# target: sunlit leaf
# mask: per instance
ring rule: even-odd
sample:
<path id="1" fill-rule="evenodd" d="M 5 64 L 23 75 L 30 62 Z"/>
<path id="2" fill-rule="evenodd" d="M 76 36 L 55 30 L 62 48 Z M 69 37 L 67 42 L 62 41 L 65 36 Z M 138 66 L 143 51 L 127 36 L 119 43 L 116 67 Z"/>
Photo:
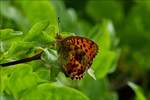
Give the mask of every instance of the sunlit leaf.
<path id="1" fill-rule="evenodd" d="M 12 29 L 1 29 L 0 32 L 0 40 L 3 41 L 14 39 L 18 38 L 16 37 L 21 37 L 23 34 L 23 32 L 19 31 L 15 31 Z"/>
<path id="2" fill-rule="evenodd" d="M 25 89 L 29 89 L 36 85 L 37 85 L 38 79 L 37 81 L 37 77 L 32 71 L 32 67 L 30 65 L 22 64 L 21 65 L 17 65 L 14 67 L 16 67 L 15 69 L 9 78 L 8 83 L 8 87 L 10 91 L 11 91 L 13 95 L 16 99 L 19 98 L 20 94 L 21 96 L 21 91 L 22 93 Z"/>
<path id="3" fill-rule="evenodd" d="M 95 73 L 94 75 L 94 70 L 90 68 L 89 68 L 87 72 L 94 80 L 96 80 Z"/>
<path id="4" fill-rule="evenodd" d="M 60 99 L 68 100 L 72 99 L 77 100 L 89 100 L 84 94 L 79 91 L 76 90 L 72 88 L 60 86 L 55 85 L 55 84 L 46 83 L 44 84 L 38 85 L 38 86 L 26 92 L 21 99 L 24 100 L 42 100 L 40 99 L 49 100 L 62 100 Z"/>
<path id="5" fill-rule="evenodd" d="M 33 0 L 34 1 L 28 0 L 22 0 L 24 1 L 19 1 L 16 3 L 20 2 L 19 3 L 25 14 L 30 21 L 32 25 L 42 20 L 46 20 L 47 21 L 51 23 L 49 24 L 56 25 L 57 25 L 57 18 L 55 10 L 51 2 L 52 1 L 46 0 L 38 2 Z"/>

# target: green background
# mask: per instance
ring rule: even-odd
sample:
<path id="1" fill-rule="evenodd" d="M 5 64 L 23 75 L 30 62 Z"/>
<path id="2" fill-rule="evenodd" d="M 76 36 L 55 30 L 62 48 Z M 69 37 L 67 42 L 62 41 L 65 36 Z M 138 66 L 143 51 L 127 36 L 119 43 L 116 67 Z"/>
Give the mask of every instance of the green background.
<path id="1" fill-rule="evenodd" d="M 32 56 L 41 49 L 44 49 L 44 53 L 42 56 L 42 60 L 29 62 L 23 64 L 15 65 L 3 68 L 1 65 L 0 69 L 0 100 L 149 100 L 150 98 L 150 22 L 150 1 L 148 0 L 143 1 L 137 0 L 71 0 L 45 0 L 41 1 L 31 0 L 6 0 L 8 1 L 1 0 L 0 3 L 0 64 Z M 92 66 L 97 80 L 92 79 L 87 73 L 82 80 L 72 80 L 64 75 L 60 68 L 63 67 L 59 65 L 57 50 L 53 46 L 56 34 L 60 30 L 61 34 L 65 37 L 72 35 L 79 35 L 93 40 L 99 45 L 99 52 L 93 62 Z M 60 27 L 58 28 L 57 18 L 60 17 Z"/>

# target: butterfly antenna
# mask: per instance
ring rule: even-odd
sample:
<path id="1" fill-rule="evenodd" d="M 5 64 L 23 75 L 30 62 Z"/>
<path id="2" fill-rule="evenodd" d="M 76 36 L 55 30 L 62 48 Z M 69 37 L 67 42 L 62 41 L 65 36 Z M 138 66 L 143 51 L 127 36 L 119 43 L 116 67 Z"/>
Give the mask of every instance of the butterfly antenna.
<path id="1" fill-rule="evenodd" d="M 58 16 L 58 30 L 57 35 L 59 38 L 60 34 L 60 18 Z"/>

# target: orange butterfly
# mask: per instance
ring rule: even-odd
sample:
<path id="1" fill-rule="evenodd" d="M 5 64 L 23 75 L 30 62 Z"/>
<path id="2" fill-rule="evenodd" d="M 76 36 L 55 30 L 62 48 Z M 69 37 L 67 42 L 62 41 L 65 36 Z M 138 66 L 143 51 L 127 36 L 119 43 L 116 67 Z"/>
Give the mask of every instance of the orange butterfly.
<path id="1" fill-rule="evenodd" d="M 84 74 L 90 67 L 92 63 L 94 58 L 96 55 L 98 51 L 98 47 L 96 43 L 93 41 L 87 38 L 78 36 L 70 36 L 64 39 L 59 36 L 57 38 L 57 43 L 59 58 L 60 63 L 62 66 L 62 68 L 66 76 L 68 76 L 73 80 L 78 80 L 82 79 Z"/>

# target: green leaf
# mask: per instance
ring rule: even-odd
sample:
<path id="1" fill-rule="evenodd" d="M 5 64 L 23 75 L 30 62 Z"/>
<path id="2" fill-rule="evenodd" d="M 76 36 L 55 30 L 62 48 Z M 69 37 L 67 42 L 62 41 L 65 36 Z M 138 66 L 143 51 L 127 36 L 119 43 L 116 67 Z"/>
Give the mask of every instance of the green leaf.
<path id="1" fill-rule="evenodd" d="M 40 69 L 36 71 L 36 72 L 41 79 L 46 80 L 50 80 L 50 73 L 49 69 L 40 68 Z"/>
<path id="2" fill-rule="evenodd" d="M 8 78 L 7 75 L 2 75 L 2 68 L 0 66 L 0 94 L 5 90 L 7 78 Z"/>
<path id="3" fill-rule="evenodd" d="M 115 70 L 117 61 L 118 61 L 119 53 L 118 49 L 116 49 L 117 47 L 117 43 L 113 42 L 117 39 L 114 32 L 113 26 L 111 22 L 112 21 L 106 20 L 105 19 L 101 25 L 97 25 L 100 27 L 98 27 L 99 29 L 98 36 L 96 34 L 95 37 L 94 37 L 97 42 L 99 47 L 99 51 L 97 56 L 96 57 L 93 62 L 93 63 L 92 67 L 93 65 L 96 75 L 96 77 L 101 78 L 105 77 L 108 74 L 106 73 L 113 72 Z"/>
<path id="4" fill-rule="evenodd" d="M 114 61 L 115 57 L 116 57 L 114 52 L 110 51 L 106 52 L 100 52 L 103 54 L 98 54 L 96 58 L 95 57 L 95 61 L 94 61 L 92 66 L 94 66 L 94 70 L 95 70 L 96 77 L 101 78 L 105 77 L 112 67 L 112 62 Z"/>
<path id="5" fill-rule="evenodd" d="M 17 41 L 21 38 L 23 33 L 20 31 L 15 31 L 12 29 L 1 29 L 0 32 L 0 59 L 2 59 L 3 61 L 4 57 L 3 59 L 4 53 L 5 55 L 7 51 L 13 43 Z"/>
<path id="6" fill-rule="evenodd" d="M 19 97 L 22 93 L 24 90 L 29 89 L 36 85 L 37 85 L 38 79 L 37 81 L 37 77 L 32 71 L 32 66 L 25 64 L 19 64 L 21 65 L 16 65 L 15 68 L 15 70 L 14 70 L 9 78 L 8 83 L 8 87 L 11 92 L 16 99 L 19 98 Z"/>
<path id="7" fill-rule="evenodd" d="M 6 68 L 0 67 L 0 94 L 3 94 L 4 92 L 4 91 L 9 93 L 11 92 L 8 92 L 8 87 L 7 89 L 9 77 L 12 73 L 14 71 L 14 67 L 4 67 Z"/>
<path id="8" fill-rule="evenodd" d="M 44 49 L 44 52 L 41 58 L 42 60 L 50 64 L 56 64 L 57 62 L 58 56 L 56 51 L 52 49 Z"/>
<path id="9" fill-rule="evenodd" d="M 0 7 L 0 14 L 6 18 L 10 19 L 15 22 L 17 24 L 17 28 L 18 27 L 23 31 L 25 32 L 29 27 L 28 21 L 26 19 L 16 7 L 9 3 L 11 2 L 8 1 L 0 1 L 1 6 Z M 11 25 L 6 26 L 8 27 L 12 27 Z M 9 19 L 9 25 L 11 22 Z M 13 26 L 13 28 L 14 27 L 16 26 Z M 5 22 L 4 24 L 6 24 Z"/>
<path id="10" fill-rule="evenodd" d="M 25 92 L 21 99 L 24 100 L 43 100 L 41 99 L 48 100 L 72 100 L 70 99 L 77 100 L 90 100 L 82 93 L 81 92 L 69 87 L 60 86 L 50 83 L 52 84 L 48 83 L 43 83 L 45 84 L 41 84 L 34 88 L 29 90 L 30 91 L 26 91 L 26 94 Z"/>
<path id="11" fill-rule="evenodd" d="M 40 34 L 43 32 L 41 31 L 43 31 L 48 27 L 49 23 L 50 22 L 45 21 L 41 21 L 39 22 L 38 22 L 32 26 L 32 27 L 26 35 L 24 39 L 24 41 L 34 41 L 32 40 L 36 41 L 41 40 L 37 38 L 42 38 Z"/>
<path id="12" fill-rule="evenodd" d="M 27 55 L 31 55 L 33 52 L 34 51 L 35 51 L 34 45 L 35 47 L 34 43 L 19 41 L 13 43 L 12 44 L 5 55 L 4 56 L 5 60 L 14 60 L 21 59 L 29 56 Z"/>
<path id="13" fill-rule="evenodd" d="M 21 1 L 17 1 L 17 3 L 19 3 L 21 7 L 22 8 L 24 13 L 27 17 L 31 23 L 32 25 L 40 21 L 46 20 L 47 21 L 51 23 L 49 24 L 56 25 L 57 25 L 57 18 L 55 10 L 51 2 L 52 1 L 47 0 L 41 1 L 35 1 L 27 0 L 23 0 Z"/>
<path id="14" fill-rule="evenodd" d="M 143 93 L 142 89 L 140 89 L 142 88 L 137 85 L 131 82 L 128 82 L 128 85 L 132 88 L 136 95 L 135 100 L 147 100 Z"/>
<path id="15" fill-rule="evenodd" d="M 95 74 L 93 69 L 91 68 L 90 67 L 87 71 L 88 74 L 95 80 L 96 80 Z"/>
<path id="16" fill-rule="evenodd" d="M 92 78 L 86 77 L 88 78 L 83 78 L 85 79 L 81 80 L 80 85 L 81 92 L 82 90 L 90 99 L 91 100 L 118 100 L 118 98 L 117 94 L 116 94 L 108 88 L 109 86 L 108 87 L 108 83 L 107 79 L 101 79 L 93 80 Z"/>
<path id="17" fill-rule="evenodd" d="M 13 97 L 13 96 L 2 94 L 0 94 L 0 99 L 3 100 L 15 100 Z"/>
<path id="18" fill-rule="evenodd" d="M 23 34 L 23 32 L 19 31 L 15 31 L 12 29 L 1 29 L 0 32 L 0 41 L 4 41 L 9 40 L 10 41 L 12 39 L 16 39 L 17 37 L 21 37 Z"/>
<path id="19" fill-rule="evenodd" d="M 64 31 L 68 32 L 73 32 L 77 34 L 80 34 L 80 28 L 78 23 L 77 14 L 75 10 L 73 9 L 66 9 L 64 2 L 61 0 L 52 0 L 52 2 L 54 6 L 57 11 L 58 15 L 60 18 L 61 23 L 60 24 L 60 31 L 66 30 Z"/>
<path id="20" fill-rule="evenodd" d="M 48 66 L 50 70 L 50 80 L 54 80 L 52 81 L 56 80 L 56 78 L 58 74 L 61 70 L 61 68 L 59 67 L 61 67 L 58 63 L 58 56 L 56 51 L 52 49 L 45 49 L 43 54 L 42 55 L 41 59 L 47 64 L 47 68 Z"/>
<path id="21" fill-rule="evenodd" d="M 55 32 L 55 27 L 48 24 L 50 23 L 47 21 L 41 21 L 39 22 L 38 22 L 34 25 L 33 26 L 26 35 L 25 34 L 24 41 L 26 41 L 36 43 L 36 46 L 45 46 L 49 45 L 50 46 L 53 42 L 52 41 L 54 40 Z"/>

